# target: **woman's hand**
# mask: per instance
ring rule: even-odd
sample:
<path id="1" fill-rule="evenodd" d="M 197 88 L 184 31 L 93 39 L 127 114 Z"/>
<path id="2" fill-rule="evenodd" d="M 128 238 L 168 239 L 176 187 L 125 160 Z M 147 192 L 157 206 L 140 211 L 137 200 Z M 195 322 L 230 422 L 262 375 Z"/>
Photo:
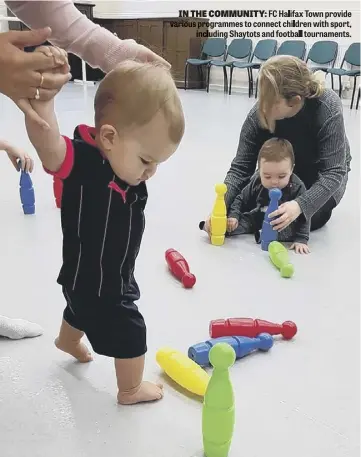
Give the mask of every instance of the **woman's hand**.
<path id="1" fill-rule="evenodd" d="M 22 170 L 28 172 L 32 172 L 34 165 L 33 159 L 26 154 L 26 153 L 19 149 L 0 139 L 0 150 L 4 150 L 7 154 L 10 160 L 17 171 Z M 20 161 L 20 163 L 17 162 Z"/>
<path id="2" fill-rule="evenodd" d="M 298 203 L 295 200 L 281 204 L 277 210 L 269 214 L 269 218 L 277 218 L 270 222 L 275 230 L 280 231 L 284 229 L 294 221 L 298 218 L 301 213 L 301 209 Z"/>
<path id="3" fill-rule="evenodd" d="M 55 46 L 41 46 L 36 48 L 33 54 L 42 54 L 52 59 L 52 68 L 41 73 L 41 80 L 36 92 L 35 100 L 46 101 L 52 100 L 64 85 L 70 80 L 71 76 L 69 72 L 70 68 L 68 62 L 67 52 Z M 23 112 L 23 113 L 34 121 L 46 128 L 49 126 L 34 110 L 29 99 L 21 99 L 15 102 Z"/>
<path id="4" fill-rule="evenodd" d="M 307 244 L 296 242 L 297 243 L 293 243 L 290 248 L 292 250 L 294 249 L 296 253 L 303 254 L 309 254 L 310 252 L 310 250 Z"/>
<path id="5" fill-rule="evenodd" d="M 132 39 L 126 39 L 122 41 L 124 47 L 124 51 L 128 54 L 130 58 L 134 58 L 142 62 L 148 62 L 157 63 L 162 65 L 166 68 L 170 70 L 171 66 L 167 61 L 147 47 L 142 45 L 138 43 Z"/>
<path id="6" fill-rule="evenodd" d="M 232 232 L 238 227 L 239 223 L 237 219 L 235 218 L 227 218 L 227 232 L 231 233 Z"/>
<path id="7" fill-rule="evenodd" d="M 50 70 L 56 66 L 53 56 L 42 53 L 24 52 L 23 48 L 27 46 L 32 46 L 41 45 L 50 36 L 51 30 L 47 27 L 46 29 L 27 31 L 12 31 L 0 34 L 0 92 L 14 100 L 18 100 L 23 98 L 30 99 L 34 99 L 36 95 L 42 79 L 41 75 L 43 71 Z M 43 87 L 49 89 L 56 89 L 58 85 L 62 88 L 62 84 L 58 82 L 58 84 L 51 83 L 52 87 L 46 87 L 43 82 Z M 62 79 L 66 79 L 67 75 L 63 75 Z"/>
<path id="8" fill-rule="evenodd" d="M 0 34 L 0 92 L 12 99 L 18 105 L 21 110 L 46 127 L 46 123 L 40 119 L 32 109 L 29 100 L 32 99 L 47 100 L 52 98 L 70 78 L 69 73 L 69 67 L 66 59 L 62 55 L 57 60 L 52 53 L 34 52 L 24 52 L 23 48 L 27 46 L 35 46 L 40 45 L 49 38 L 51 31 L 50 27 L 44 29 L 28 31 L 12 31 Z M 64 70 L 61 74 L 51 75 L 51 71 L 61 65 Z M 43 71 L 50 74 L 48 78 L 43 77 Z"/>

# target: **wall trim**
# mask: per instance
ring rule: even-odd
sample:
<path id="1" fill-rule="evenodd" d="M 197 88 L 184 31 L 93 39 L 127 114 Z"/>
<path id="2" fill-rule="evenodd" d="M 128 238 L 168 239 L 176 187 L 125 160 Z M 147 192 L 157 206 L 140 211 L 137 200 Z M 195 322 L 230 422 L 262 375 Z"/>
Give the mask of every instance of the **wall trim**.
<path id="1" fill-rule="evenodd" d="M 115 12 L 117 11 L 111 12 L 98 12 L 94 8 L 94 18 L 103 19 L 137 19 L 158 18 L 165 17 L 174 18 L 178 18 L 178 11 L 156 11 L 158 12 L 150 11 L 141 11 Z"/>

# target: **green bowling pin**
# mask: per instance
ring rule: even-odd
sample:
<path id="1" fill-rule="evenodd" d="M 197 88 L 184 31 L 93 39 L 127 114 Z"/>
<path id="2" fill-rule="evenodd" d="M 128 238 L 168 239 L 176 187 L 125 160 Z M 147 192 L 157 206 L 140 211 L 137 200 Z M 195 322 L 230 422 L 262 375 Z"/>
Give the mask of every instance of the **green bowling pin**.
<path id="1" fill-rule="evenodd" d="M 289 255 L 288 251 L 280 242 L 276 241 L 272 241 L 269 245 L 268 250 L 270 258 L 272 262 L 280 271 L 281 276 L 285 278 L 289 278 L 293 276 L 294 272 L 294 267 L 289 261 Z"/>
<path id="2" fill-rule="evenodd" d="M 235 363 L 236 357 L 234 349 L 228 343 L 218 343 L 210 350 L 209 357 L 210 362 L 214 368 L 204 398 L 202 417 L 202 424 L 204 452 L 206 457 L 227 457 L 229 452 L 234 429 L 235 417 L 235 407 L 234 394 L 229 372 L 229 368 Z"/>

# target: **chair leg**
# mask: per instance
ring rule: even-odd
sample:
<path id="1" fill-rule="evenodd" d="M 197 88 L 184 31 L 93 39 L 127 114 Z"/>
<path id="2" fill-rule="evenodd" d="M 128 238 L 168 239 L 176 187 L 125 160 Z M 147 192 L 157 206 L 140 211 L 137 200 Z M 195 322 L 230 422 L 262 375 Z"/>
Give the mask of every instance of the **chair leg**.
<path id="1" fill-rule="evenodd" d="M 256 84 L 255 93 L 255 97 L 257 100 L 258 88 L 258 77 L 257 75 Z"/>
<path id="2" fill-rule="evenodd" d="M 228 90 L 228 78 L 227 73 L 225 65 L 223 68 L 224 84 L 224 93 L 227 94 Z"/>
<path id="3" fill-rule="evenodd" d="M 204 76 L 203 67 L 199 65 L 197 67 L 199 77 L 200 85 L 199 89 L 203 89 Z"/>
<path id="4" fill-rule="evenodd" d="M 342 89 L 342 83 L 341 76 L 339 76 L 339 96 L 341 99 Z"/>
<path id="5" fill-rule="evenodd" d="M 334 81 L 333 74 L 331 74 L 331 87 L 333 91 L 334 89 Z"/>
<path id="6" fill-rule="evenodd" d="M 354 80 L 353 89 L 351 103 L 350 109 L 354 108 L 353 107 L 354 98 L 355 94 L 356 86 L 356 77 L 354 77 Z"/>
<path id="7" fill-rule="evenodd" d="M 251 81 L 250 70 L 251 69 L 247 68 L 248 84 L 248 93 L 250 99 L 251 96 Z"/>
<path id="8" fill-rule="evenodd" d="M 184 90 L 188 89 L 187 88 L 187 79 L 188 67 L 188 63 L 186 63 L 185 66 L 184 82 Z"/>
<path id="9" fill-rule="evenodd" d="M 230 74 L 229 89 L 229 95 L 231 95 L 232 84 L 233 72 L 234 68 L 232 65 L 230 68 Z"/>
<path id="10" fill-rule="evenodd" d="M 356 106 L 356 110 L 357 110 L 359 106 L 360 96 L 361 89 L 359 88 L 357 97 Z"/>
<path id="11" fill-rule="evenodd" d="M 207 68 L 207 93 L 209 93 L 210 76 L 211 65 L 208 65 Z"/>
<path id="12" fill-rule="evenodd" d="M 250 69 L 248 69 L 249 75 L 249 96 L 250 98 L 253 94 L 253 71 Z"/>

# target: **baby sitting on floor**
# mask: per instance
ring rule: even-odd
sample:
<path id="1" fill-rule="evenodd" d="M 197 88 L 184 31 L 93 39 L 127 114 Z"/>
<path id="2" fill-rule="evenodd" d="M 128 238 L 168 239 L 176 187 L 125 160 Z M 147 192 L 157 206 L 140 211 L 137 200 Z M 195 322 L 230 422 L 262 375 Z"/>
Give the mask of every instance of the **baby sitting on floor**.
<path id="1" fill-rule="evenodd" d="M 295 162 L 293 148 L 290 142 L 284 139 L 272 138 L 264 143 L 260 150 L 258 158 L 258 169 L 251 179 L 247 186 L 243 188 L 230 207 L 227 216 L 227 236 L 254 233 L 258 243 L 260 236 L 260 232 L 269 200 L 268 189 L 277 188 L 282 189 L 282 196 L 279 204 L 296 199 L 307 190 L 305 185 L 293 172 Z M 278 233 L 278 241 L 288 241 L 293 243 L 291 247 L 298 253 L 310 253 L 308 244 L 310 229 L 310 222 L 301 214 L 294 222 Z"/>

